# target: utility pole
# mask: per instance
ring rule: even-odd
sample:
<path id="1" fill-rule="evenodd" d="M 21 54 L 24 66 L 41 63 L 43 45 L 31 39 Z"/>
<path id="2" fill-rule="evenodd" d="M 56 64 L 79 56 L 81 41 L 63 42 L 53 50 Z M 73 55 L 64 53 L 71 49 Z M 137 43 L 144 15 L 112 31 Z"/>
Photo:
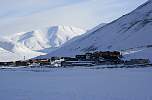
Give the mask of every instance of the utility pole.
<path id="1" fill-rule="evenodd" d="M 25 55 L 24 57 L 24 62 L 25 60 Z"/>

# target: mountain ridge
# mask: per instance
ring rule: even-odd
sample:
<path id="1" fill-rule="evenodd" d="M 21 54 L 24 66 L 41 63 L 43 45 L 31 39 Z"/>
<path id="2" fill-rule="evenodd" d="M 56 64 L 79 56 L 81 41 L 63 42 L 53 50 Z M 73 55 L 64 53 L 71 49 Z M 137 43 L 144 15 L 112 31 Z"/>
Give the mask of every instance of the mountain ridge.
<path id="1" fill-rule="evenodd" d="M 63 26 L 59 25 L 61 26 L 54 26 L 38 30 L 36 30 L 28 32 L 24 32 L 18 33 L 13 36 L 10 36 L 10 39 L 16 42 L 18 42 L 24 45 L 28 48 L 34 50 L 41 50 L 47 48 L 54 47 L 58 47 L 63 44 L 67 41 L 71 39 L 76 36 L 81 35 L 85 33 L 85 30 L 84 30 L 70 26 Z"/>
<path id="2" fill-rule="evenodd" d="M 60 46 L 67 42 L 71 39 L 77 36 L 84 34 L 86 31 L 79 28 L 78 28 L 71 26 L 65 26 L 61 25 L 59 26 L 53 26 L 37 30 L 26 32 L 22 32 L 16 33 L 10 36 L 6 37 L 1 37 L 0 42 L 0 61 L 9 61 L 24 60 L 24 56 L 26 60 L 27 59 L 33 58 L 37 56 L 43 55 L 54 50 Z"/>
<path id="3" fill-rule="evenodd" d="M 51 53 L 45 56 L 41 56 L 43 57 L 58 56 L 73 56 L 77 54 L 82 54 L 82 53 L 94 51 L 99 50 L 121 50 L 123 49 L 135 47 L 143 45 L 151 45 L 152 43 L 151 37 L 152 27 L 152 4 L 151 0 L 149 1 L 148 1 L 134 10 L 128 14 L 124 15 L 116 20 L 102 27 L 100 27 L 94 31 L 90 33 L 85 35 L 78 39 L 67 45 L 66 44 L 62 47 Z"/>

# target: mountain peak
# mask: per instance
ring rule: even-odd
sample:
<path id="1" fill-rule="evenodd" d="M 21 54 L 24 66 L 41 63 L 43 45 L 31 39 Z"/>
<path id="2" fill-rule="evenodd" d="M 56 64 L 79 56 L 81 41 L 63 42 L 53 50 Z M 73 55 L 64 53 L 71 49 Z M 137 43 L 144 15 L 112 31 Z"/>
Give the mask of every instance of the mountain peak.
<path id="1" fill-rule="evenodd" d="M 55 46 L 55 48 L 60 46 L 66 42 L 74 37 L 85 33 L 85 31 L 79 28 L 74 27 L 70 26 L 66 26 L 61 25 L 57 26 L 54 26 L 42 29 L 30 31 L 31 32 L 24 32 L 18 33 L 13 36 L 10 37 L 10 39 L 18 43 L 20 43 L 30 49 L 35 50 L 41 50 L 47 48 L 52 48 L 50 47 L 54 48 Z"/>
<path id="2" fill-rule="evenodd" d="M 23 60 L 23 59 L 25 55 L 27 60 L 28 59 L 41 55 L 43 55 L 53 50 L 62 45 L 71 39 L 75 37 L 85 33 L 86 31 L 79 28 L 78 28 L 71 26 L 66 26 L 60 25 L 58 26 L 54 26 L 46 28 L 35 30 L 27 32 L 23 32 L 17 33 L 14 35 L 10 36 L 6 38 L 0 38 L 0 56 L 8 58 L 6 61 L 10 61 L 19 60 Z M 0 61 L 5 61 L 5 60 L 0 59 Z M 8 56 L 9 54 L 9 57 L 5 57 Z"/>

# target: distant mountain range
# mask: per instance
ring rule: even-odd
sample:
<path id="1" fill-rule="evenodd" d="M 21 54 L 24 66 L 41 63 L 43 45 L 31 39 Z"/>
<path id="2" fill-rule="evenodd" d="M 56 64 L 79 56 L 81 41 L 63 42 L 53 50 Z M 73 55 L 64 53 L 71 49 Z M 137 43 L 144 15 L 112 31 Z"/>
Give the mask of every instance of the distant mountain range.
<path id="1" fill-rule="evenodd" d="M 68 41 L 77 36 L 84 34 L 86 31 L 79 28 L 74 27 L 70 26 L 54 26 L 52 27 L 51 27 L 39 30 L 36 30 L 28 32 L 22 32 L 14 34 L 11 36 L 5 38 L 1 38 L 0 41 L 0 61 L 8 61 L 21 60 L 28 59 L 41 55 L 47 54 L 47 53 L 52 51 L 59 47 Z"/>
<path id="2" fill-rule="evenodd" d="M 86 52 L 91 52 L 101 50 L 122 50 L 124 49 L 138 47 L 138 46 L 151 45 L 152 43 L 152 0 L 147 1 L 147 2 L 140 6 L 130 13 L 126 15 L 125 15 L 118 19 L 104 26 L 97 26 L 95 29 L 91 30 L 87 33 L 79 37 L 70 43 L 67 43 L 58 49 L 44 56 L 40 56 L 40 58 L 45 58 L 53 56 L 73 56 L 77 54 L 82 54 Z M 126 57 L 141 58 L 150 58 L 152 61 L 152 49 L 149 48 L 141 52 L 135 53 L 132 55 L 126 55 Z"/>

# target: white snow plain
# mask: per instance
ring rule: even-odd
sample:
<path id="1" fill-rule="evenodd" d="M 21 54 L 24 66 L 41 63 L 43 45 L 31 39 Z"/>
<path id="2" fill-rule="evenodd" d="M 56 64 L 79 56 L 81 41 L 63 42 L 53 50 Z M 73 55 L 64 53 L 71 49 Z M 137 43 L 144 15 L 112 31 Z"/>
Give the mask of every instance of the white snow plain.
<path id="1" fill-rule="evenodd" d="M 99 69 L 73 68 L 62 68 L 46 69 L 48 68 L 42 69 L 30 69 L 25 68 L 21 69 L 6 69 L 0 70 L 0 100 L 152 100 L 152 85 L 151 87 L 152 81 L 152 68 L 141 68 L 135 69 L 137 68 L 129 69 Z"/>

